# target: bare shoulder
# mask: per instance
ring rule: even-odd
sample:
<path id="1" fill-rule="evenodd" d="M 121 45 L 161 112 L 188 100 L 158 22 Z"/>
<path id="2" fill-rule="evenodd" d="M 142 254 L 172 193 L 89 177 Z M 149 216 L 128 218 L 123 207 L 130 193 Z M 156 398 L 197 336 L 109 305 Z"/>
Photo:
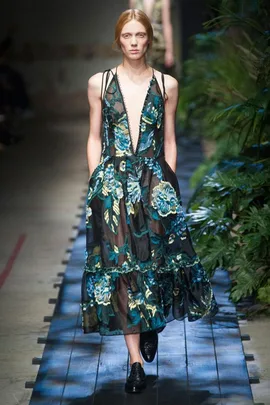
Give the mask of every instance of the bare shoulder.
<path id="1" fill-rule="evenodd" d="M 101 72 L 99 72 L 91 76 L 88 80 L 88 89 L 95 92 L 101 89 L 102 77 L 103 73 Z"/>
<path id="2" fill-rule="evenodd" d="M 174 91 L 178 91 L 178 81 L 173 77 L 167 74 L 164 74 L 165 86 L 166 89 L 169 90 Z"/>
<path id="3" fill-rule="evenodd" d="M 167 94 L 176 93 L 178 93 L 178 81 L 173 77 L 167 74 L 164 74 L 164 81 L 165 89 Z M 162 74 L 160 71 L 156 70 L 154 70 L 155 74 L 161 88 L 162 78 Z"/>

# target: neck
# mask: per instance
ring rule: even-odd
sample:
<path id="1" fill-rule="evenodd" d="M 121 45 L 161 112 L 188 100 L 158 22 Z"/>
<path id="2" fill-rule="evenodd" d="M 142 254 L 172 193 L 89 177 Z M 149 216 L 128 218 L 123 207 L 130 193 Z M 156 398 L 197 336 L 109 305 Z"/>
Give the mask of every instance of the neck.
<path id="1" fill-rule="evenodd" d="M 146 62 L 145 58 L 139 60 L 133 61 L 132 61 L 129 59 L 123 58 L 123 60 L 120 66 L 129 76 L 139 76 L 146 72 L 148 69 L 149 71 L 149 66 Z"/>

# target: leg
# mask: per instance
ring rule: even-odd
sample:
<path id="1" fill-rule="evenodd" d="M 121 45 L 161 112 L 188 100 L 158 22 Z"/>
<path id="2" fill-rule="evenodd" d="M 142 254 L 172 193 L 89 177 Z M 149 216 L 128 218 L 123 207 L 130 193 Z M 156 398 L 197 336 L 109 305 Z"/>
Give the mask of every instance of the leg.
<path id="1" fill-rule="evenodd" d="M 138 333 L 136 334 L 132 334 L 124 335 L 126 343 L 130 356 L 130 363 L 131 365 L 136 362 L 140 362 L 143 367 L 143 360 L 140 351 L 140 334 Z"/>

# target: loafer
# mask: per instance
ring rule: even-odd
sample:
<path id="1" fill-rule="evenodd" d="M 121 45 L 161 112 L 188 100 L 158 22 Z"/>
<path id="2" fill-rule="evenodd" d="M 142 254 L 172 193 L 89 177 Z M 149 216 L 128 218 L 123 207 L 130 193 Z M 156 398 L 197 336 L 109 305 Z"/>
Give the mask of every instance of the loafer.
<path id="1" fill-rule="evenodd" d="M 127 379 L 125 386 L 125 391 L 128 393 L 141 393 L 146 387 L 146 376 L 143 368 L 140 362 L 136 362 L 132 364 L 130 374 L 128 378 Z"/>
<path id="2" fill-rule="evenodd" d="M 151 331 L 145 332 L 140 334 L 140 348 L 142 356 L 146 362 L 150 362 L 149 363 L 153 361 L 155 357 L 158 345 L 158 334 L 156 330 Z"/>

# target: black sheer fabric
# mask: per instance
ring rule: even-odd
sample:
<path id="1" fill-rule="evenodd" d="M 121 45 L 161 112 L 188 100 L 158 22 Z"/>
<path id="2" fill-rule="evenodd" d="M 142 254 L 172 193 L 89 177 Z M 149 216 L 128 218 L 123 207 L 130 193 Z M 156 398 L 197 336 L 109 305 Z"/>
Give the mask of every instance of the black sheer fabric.
<path id="1" fill-rule="evenodd" d="M 164 158 L 164 97 L 155 74 L 151 78 L 142 111 L 140 122 L 140 133 L 136 149 L 130 134 L 128 114 L 119 83 L 118 76 L 109 70 L 104 72 L 102 94 L 102 115 L 103 119 L 102 152 L 100 163 L 94 171 L 89 181 L 86 209 L 86 240 L 85 263 L 82 281 L 82 324 L 84 333 L 97 332 L 104 335 L 139 333 L 155 329 L 159 331 L 165 327 L 167 322 L 174 319 L 181 320 L 188 316 L 188 321 L 194 321 L 204 316 L 215 316 L 218 308 L 209 280 L 193 247 L 185 219 L 177 177 Z"/>

